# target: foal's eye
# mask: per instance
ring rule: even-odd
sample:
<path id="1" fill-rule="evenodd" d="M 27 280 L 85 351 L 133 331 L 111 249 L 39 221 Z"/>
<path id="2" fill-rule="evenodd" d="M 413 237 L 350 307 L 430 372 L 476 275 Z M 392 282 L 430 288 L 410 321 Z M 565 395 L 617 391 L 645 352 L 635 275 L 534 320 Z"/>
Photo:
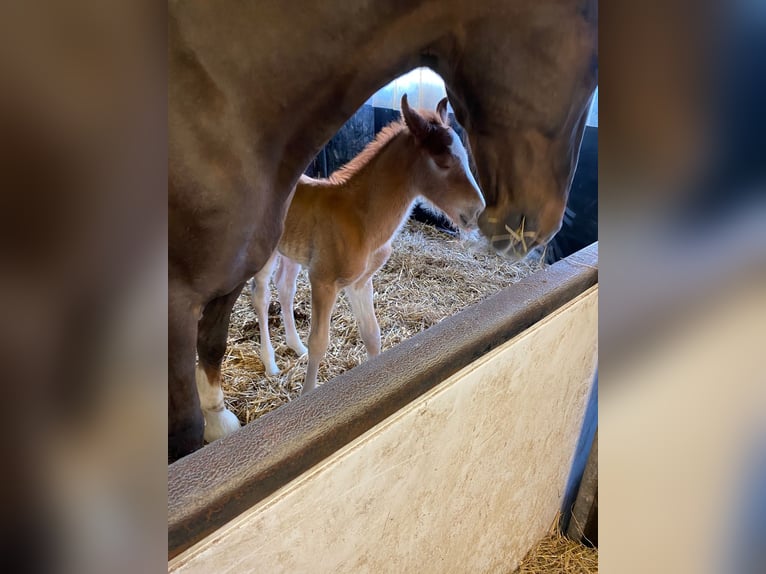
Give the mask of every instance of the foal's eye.
<path id="1" fill-rule="evenodd" d="M 442 157 L 438 158 L 434 158 L 434 162 L 440 169 L 445 170 L 449 169 L 451 167 L 451 163 L 448 158 L 445 158 Z"/>

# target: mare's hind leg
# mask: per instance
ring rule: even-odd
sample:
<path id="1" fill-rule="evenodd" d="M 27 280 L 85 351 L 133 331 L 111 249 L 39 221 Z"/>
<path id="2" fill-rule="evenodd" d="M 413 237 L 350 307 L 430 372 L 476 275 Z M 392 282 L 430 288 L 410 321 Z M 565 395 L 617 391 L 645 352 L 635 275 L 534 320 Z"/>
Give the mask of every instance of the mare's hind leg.
<path id="1" fill-rule="evenodd" d="M 224 406 L 221 384 L 221 365 L 226 348 L 226 342 L 231 311 L 244 285 L 242 284 L 229 294 L 213 300 L 206 306 L 199 324 L 197 347 L 199 362 L 196 373 L 197 387 L 205 420 L 204 439 L 211 442 L 233 432 L 239 428 L 240 424 L 236 416 Z"/>
<path id="2" fill-rule="evenodd" d="M 197 336 L 197 323 L 199 316 L 199 307 L 195 307 L 183 290 L 171 284 L 169 289 L 168 310 L 168 460 L 172 462 L 202 447 L 203 443 L 204 421 L 195 384 L 194 366 L 195 362 L 195 344 Z"/>
<path id="3" fill-rule="evenodd" d="M 259 322 L 260 338 L 260 355 L 267 375 L 273 376 L 278 374 L 279 370 L 276 365 L 274 350 L 270 336 L 268 321 L 268 310 L 270 299 L 269 281 L 273 271 L 274 264 L 278 257 L 278 253 L 275 251 L 261 270 L 253 277 L 253 281 L 251 287 L 251 301 Z"/>
<path id="4" fill-rule="evenodd" d="M 364 281 L 356 283 L 346 288 L 346 294 L 349 299 L 353 313 L 357 321 L 362 339 L 368 352 L 368 356 L 371 357 L 379 354 L 381 349 L 380 330 L 378 322 L 374 312 L 372 278 L 370 277 Z"/>
<path id="5" fill-rule="evenodd" d="M 301 268 L 300 264 L 283 255 L 280 258 L 275 280 L 277 287 L 286 336 L 286 344 L 300 356 L 307 354 L 308 350 L 302 342 L 295 326 L 293 310 L 293 306 L 296 290 L 296 280 Z"/>
<path id="6" fill-rule="evenodd" d="M 315 388 L 319 364 L 326 352 L 329 342 L 330 319 L 337 296 L 338 290 L 334 283 L 327 283 L 311 280 L 312 308 L 311 326 L 309 338 L 309 357 L 305 381 L 302 390 L 302 395 Z"/>

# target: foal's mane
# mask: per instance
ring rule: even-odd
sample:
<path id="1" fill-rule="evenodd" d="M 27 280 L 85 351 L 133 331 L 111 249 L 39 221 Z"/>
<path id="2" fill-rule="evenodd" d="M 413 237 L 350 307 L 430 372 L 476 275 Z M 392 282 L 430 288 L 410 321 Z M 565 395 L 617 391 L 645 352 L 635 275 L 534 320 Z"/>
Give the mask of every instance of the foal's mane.
<path id="1" fill-rule="evenodd" d="M 361 170 L 398 135 L 403 132 L 410 132 L 403 118 L 393 121 L 381 129 L 373 140 L 367 144 L 363 150 L 347 163 L 332 173 L 325 181 L 337 185 L 346 183 Z M 438 114 L 431 111 L 419 110 L 418 113 L 431 124 L 437 126 L 445 128 L 450 127 L 442 121 Z"/>

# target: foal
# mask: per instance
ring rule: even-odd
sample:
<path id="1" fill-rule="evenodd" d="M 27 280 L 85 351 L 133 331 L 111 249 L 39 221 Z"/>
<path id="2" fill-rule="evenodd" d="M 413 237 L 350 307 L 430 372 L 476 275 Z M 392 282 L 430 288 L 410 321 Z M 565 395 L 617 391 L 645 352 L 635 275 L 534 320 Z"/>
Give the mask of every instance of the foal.
<path id="1" fill-rule="evenodd" d="M 308 353 L 309 357 L 303 393 L 315 388 L 319 363 L 327 350 L 331 315 L 339 290 L 345 289 L 369 357 L 379 354 L 381 346 L 379 325 L 374 314 L 372 276 L 390 257 L 392 239 L 405 220 L 416 198 L 423 195 L 444 212 L 455 224 L 464 229 L 474 228 L 485 205 L 480 189 L 469 168 L 466 150 L 447 120 L 447 98 L 442 99 L 434 112 L 417 112 L 411 109 L 404 94 L 401 101 L 403 119 L 387 126 L 357 157 L 326 179 L 312 179 L 303 175 L 298 183 L 286 217 L 284 229 L 278 248 L 281 259 L 276 278 L 288 346 L 301 355 L 308 352 L 296 331 L 292 312 L 296 278 L 302 266 L 307 267 L 311 285 L 312 311 Z M 252 302 L 259 320 L 261 336 L 261 356 L 268 374 L 278 374 L 268 328 L 269 282 L 277 256 L 276 251 L 262 270 L 255 275 L 252 287 Z"/>

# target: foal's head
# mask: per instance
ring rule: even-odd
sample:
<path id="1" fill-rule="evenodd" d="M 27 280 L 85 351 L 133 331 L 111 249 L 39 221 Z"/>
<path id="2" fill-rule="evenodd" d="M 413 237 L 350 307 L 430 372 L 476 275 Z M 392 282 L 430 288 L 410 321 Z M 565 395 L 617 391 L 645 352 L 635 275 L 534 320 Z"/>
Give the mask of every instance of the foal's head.
<path id="1" fill-rule="evenodd" d="M 477 226 L 479 217 L 485 206 L 484 199 L 477 183 L 469 168 L 467 153 L 457 134 L 449 125 L 447 114 L 447 97 L 438 102 L 436 113 L 420 113 L 410 108 L 405 93 L 402 97 L 401 105 L 404 121 L 417 143 L 419 156 L 414 168 L 414 183 L 419 193 L 425 197 L 445 213 L 458 226 L 463 229 L 471 229 Z"/>

